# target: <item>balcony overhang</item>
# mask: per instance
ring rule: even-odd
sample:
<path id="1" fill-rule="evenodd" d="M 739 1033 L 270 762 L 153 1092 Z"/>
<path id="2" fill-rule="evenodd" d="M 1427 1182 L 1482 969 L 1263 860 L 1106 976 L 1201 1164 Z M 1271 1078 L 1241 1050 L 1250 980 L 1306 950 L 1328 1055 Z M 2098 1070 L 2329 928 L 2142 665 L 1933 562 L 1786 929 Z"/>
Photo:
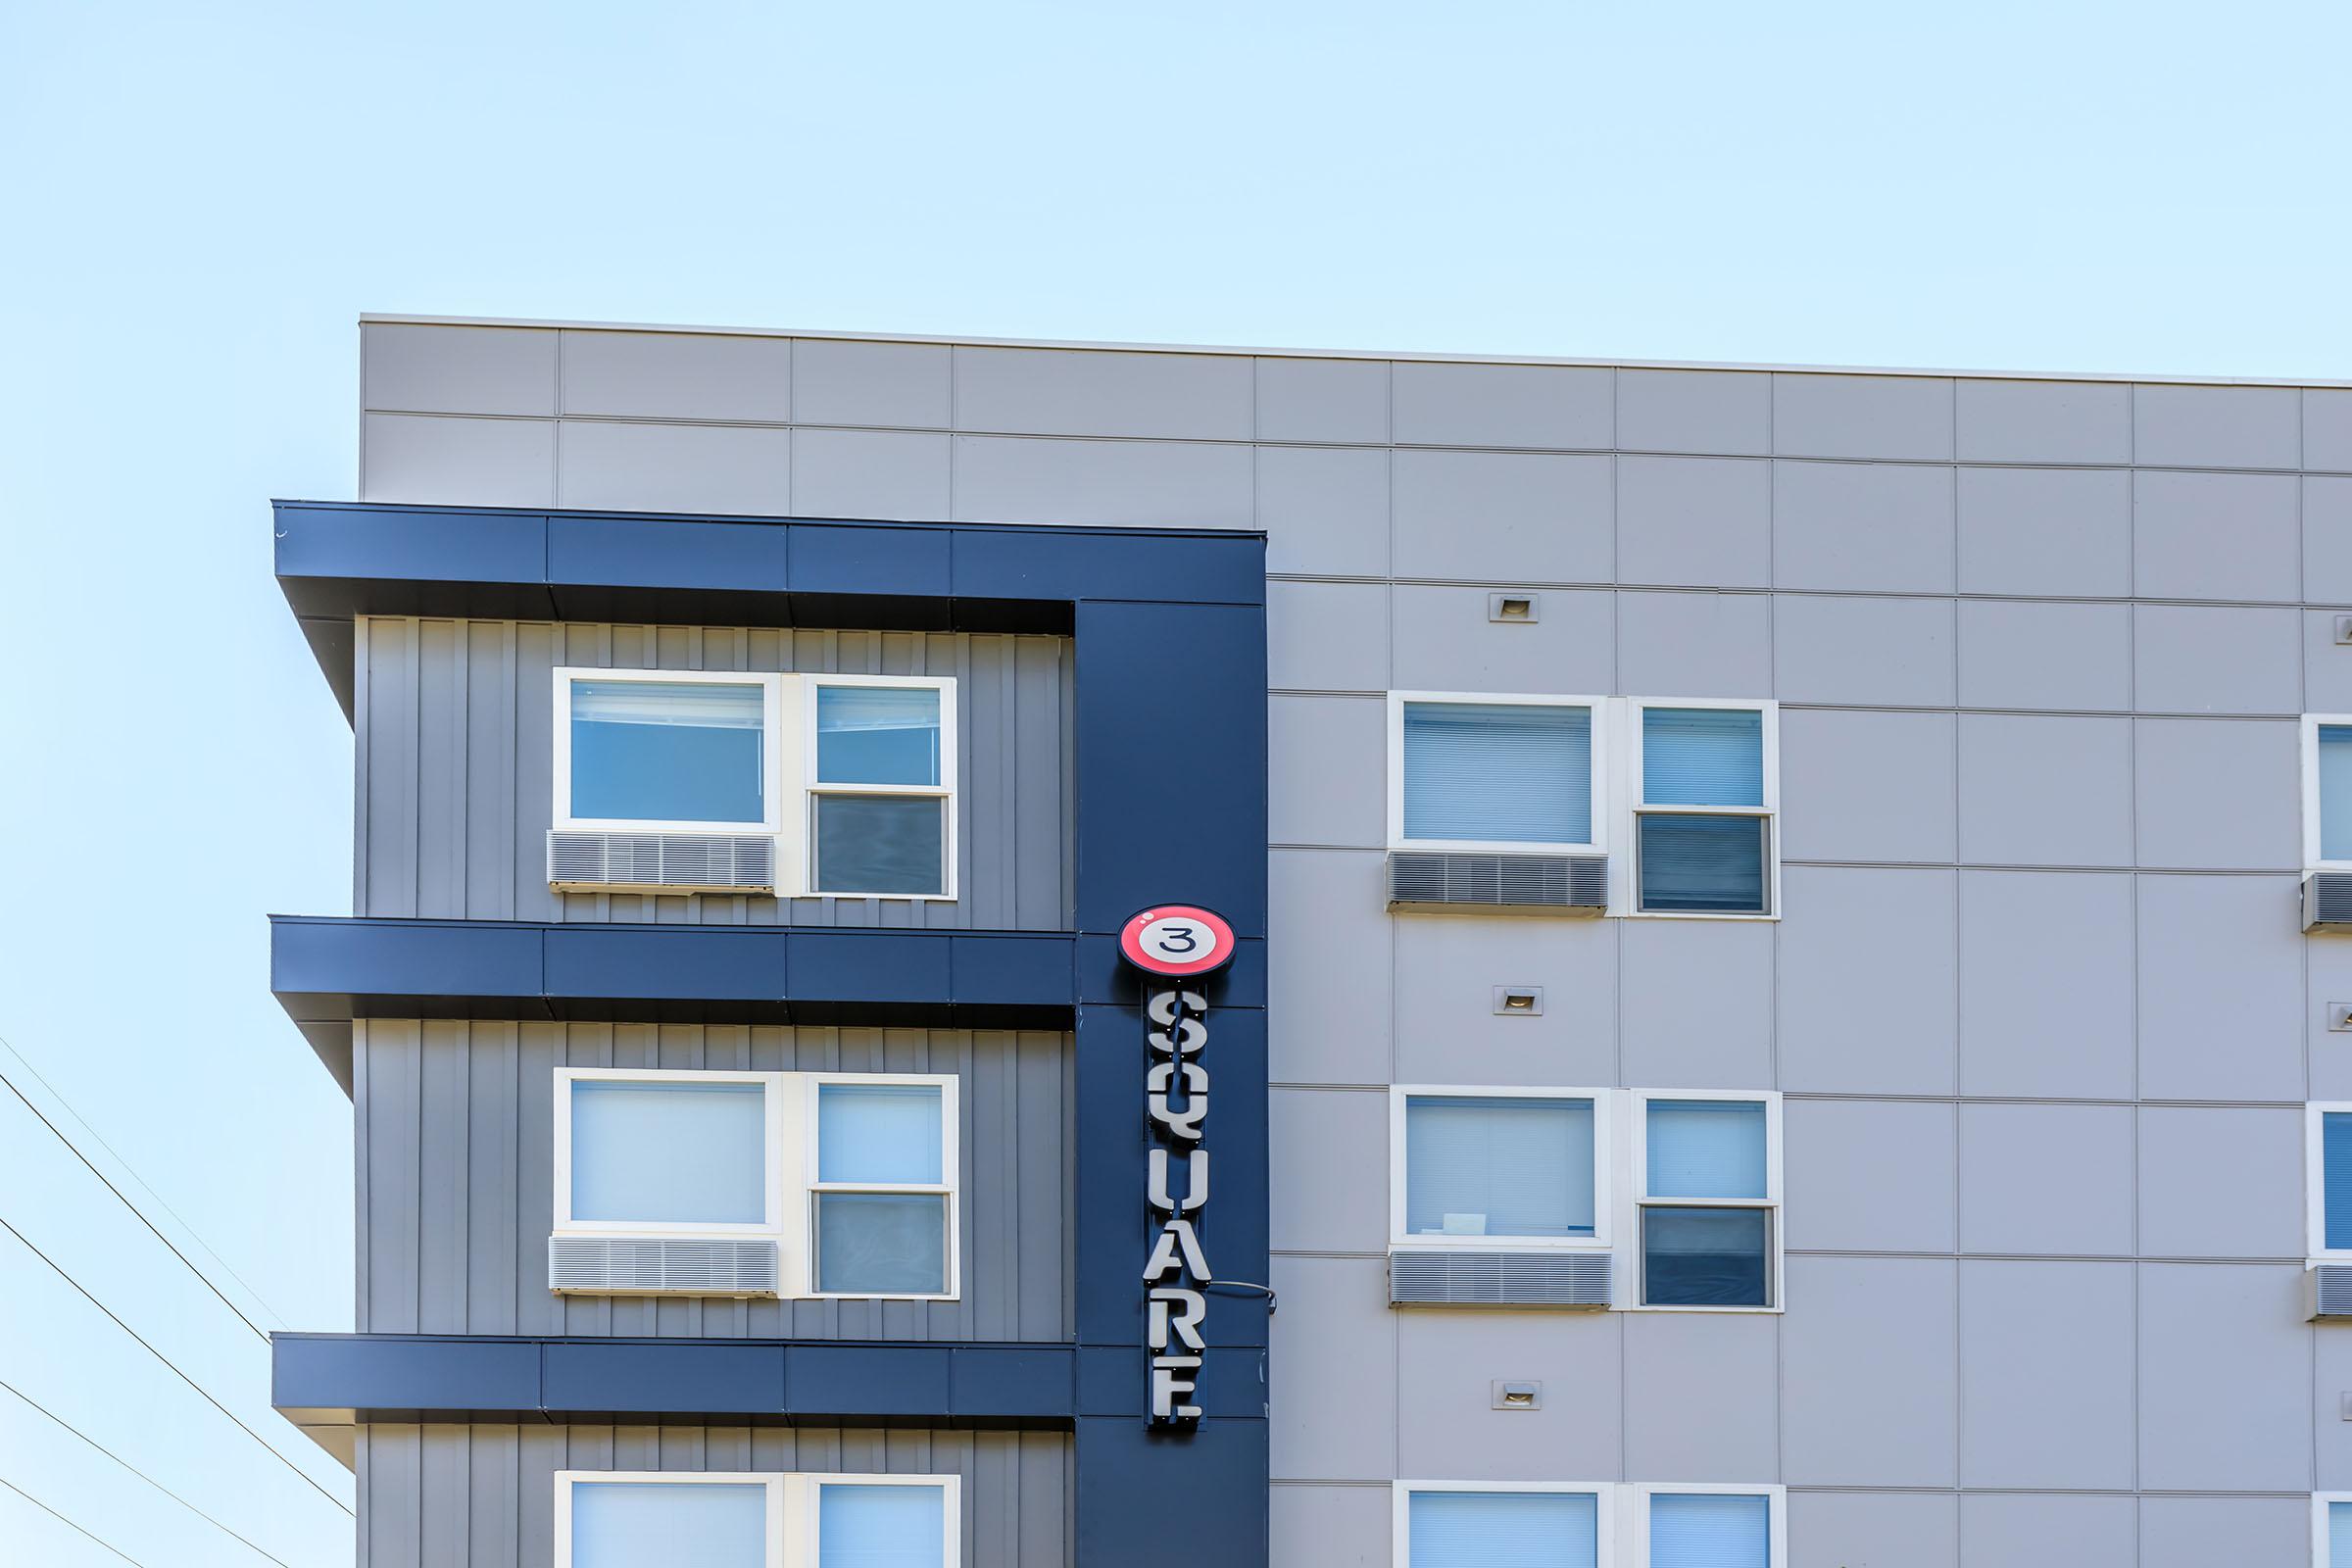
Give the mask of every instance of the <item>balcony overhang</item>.
<path id="1" fill-rule="evenodd" d="M 1264 605 L 1264 534 L 1251 531 L 821 519 L 275 501 L 275 567 L 280 586 L 348 716 L 354 709 L 354 616 L 372 614 L 926 630 L 1072 632 L 1077 603 L 1090 600 L 1179 605 Z"/>

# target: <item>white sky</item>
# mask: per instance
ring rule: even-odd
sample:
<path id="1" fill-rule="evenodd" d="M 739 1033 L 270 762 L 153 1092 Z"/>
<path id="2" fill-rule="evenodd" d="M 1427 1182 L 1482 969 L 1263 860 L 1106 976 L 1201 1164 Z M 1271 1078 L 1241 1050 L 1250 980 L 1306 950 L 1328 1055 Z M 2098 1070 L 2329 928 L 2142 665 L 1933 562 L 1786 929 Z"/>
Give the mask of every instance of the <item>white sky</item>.
<path id="1" fill-rule="evenodd" d="M 264 1326 L 350 1326 L 349 1106 L 267 995 L 265 912 L 348 908 L 349 735 L 270 577 L 268 497 L 351 495 L 361 310 L 1165 341 L 1943 367 L 2352 377 L 2343 77 L 2352 9 L 2318 5 L 1457 4 L 931 5 L 89 4 L 18 0 L 0 22 L 0 1029 L 277 1312 L 217 1276 Z M 292 1565 L 349 1563 L 347 1519 L 0 1232 L 0 1376 Z M 0 1090 L 0 1213 L 330 1492 L 349 1478 L 269 1411 L 261 1345 Z M 263 1562 L 0 1392 L 0 1474 L 151 1566 Z M 0 1559 L 69 1567 L 119 1561 L 0 1491 Z M 0 1066 L 46 1107 L 50 1098 L 3 1052 Z"/>

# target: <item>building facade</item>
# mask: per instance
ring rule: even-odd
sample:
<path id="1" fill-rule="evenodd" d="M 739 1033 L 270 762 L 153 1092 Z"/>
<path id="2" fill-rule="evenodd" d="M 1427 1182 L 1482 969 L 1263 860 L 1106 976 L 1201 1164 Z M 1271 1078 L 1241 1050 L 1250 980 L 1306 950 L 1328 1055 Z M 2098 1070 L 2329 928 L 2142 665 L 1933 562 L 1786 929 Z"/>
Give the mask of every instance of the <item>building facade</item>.
<path id="1" fill-rule="evenodd" d="M 362 1563 L 579 1568 L 655 1559 L 814 1568 L 1017 1564 L 1953 1568 L 2352 1563 L 2351 1296 L 2352 823 L 2352 388 L 1206 351 L 369 318 L 359 500 L 277 505 L 277 573 L 357 736 L 354 912 L 275 920 L 272 986 L 356 1103 L 358 1332 L 278 1338 L 275 1402 L 358 1471 Z"/>

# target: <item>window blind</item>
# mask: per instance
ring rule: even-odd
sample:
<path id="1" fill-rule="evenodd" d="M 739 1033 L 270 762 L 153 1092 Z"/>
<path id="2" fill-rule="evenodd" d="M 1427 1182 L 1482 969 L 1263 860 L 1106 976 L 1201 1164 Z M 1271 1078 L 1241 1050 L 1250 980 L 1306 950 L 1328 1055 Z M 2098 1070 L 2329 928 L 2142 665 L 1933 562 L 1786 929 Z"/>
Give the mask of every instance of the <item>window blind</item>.
<path id="1" fill-rule="evenodd" d="M 745 682 L 702 683 L 574 679 L 571 684 L 571 718 L 576 722 L 610 723 L 760 730 L 763 723 L 764 692 L 760 684 Z"/>
<path id="2" fill-rule="evenodd" d="M 2321 837 L 2321 858 L 2330 860 L 2352 860 L 2352 726 L 2325 725 L 2319 727 L 2319 803 Z"/>
<path id="3" fill-rule="evenodd" d="M 1738 912 L 1765 912 L 1767 901 L 1767 821 L 1756 816 L 1697 815 L 1650 812 L 1639 818 L 1640 906 L 1645 910 Z"/>
<path id="4" fill-rule="evenodd" d="M 1774 1568 L 1770 1561 L 1769 1498 L 1761 1495 L 1727 1494 L 1651 1494 L 1649 1527 L 1649 1568 Z"/>
<path id="5" fill-rule="evenodd" d="M 1646 1108 L 1647 1195 L 1661 1198 L 1762 1199 L 1767 1196 L 1765 1105 L 1757 1102 L 1650 1100 Z"/>
<path id="6" fill-rule="evenodd" d="M 692 1084 L 574 1079 L 571 1088 L 571 1210 L 573 1219 L 635 1222 L 760 1223 L 765 1219 L 764 1097 L 761 1085 L 737 1083 Z"/>
<path id="7" fill-rule="evenodd" d="M 817 774 L 819 782 L 908 785 L 939 785 L 942 771 L 940 694 L 936 688 L 819 685 L 816 689 Z"/>
<path id="8" fill-rule="evenodd" d="M 763 1568 L 765 1560 L 767 1487 L 756 1483 L 575 1483 L 571 1495 L 572 1551 L 568 1568 L 639 1568 L 656 1562 L 681 1568 Z"/>
<path id="9" fill-rule="evenodd" d="M 1587 708 L 1408 702 L 1403 716 L 1404 834 L 1408 839 L 1576 845 L 1592 843 L 1592 713 Z"/>
<path id="10" fill-rule="evenodd" d="M 1642 1209 L 1643 1260 L 1642 1293 L 1645 1304 L 1667 1305 L 1761 1306 L 1770 1304 L 1769 1214 L 1765 1209 L 1749 1207 L 1679 1207 L 1652 1204 Z"/>
<path id="11" fill-rule="evenodd" d="M 1763 807 L 1762 713 L 1754 710 L 1681 709 L 1646 708 L 1642 711 L 1643 802 L 1656 805 L 1702 807 Z"/>
<path id="12" fill-rule="evenodd" d="M 943 1568 L 945 1545 L 945 1490 L 935 1486 L 888 1486 L 865 1484 L 824 1484 L 819 1487 L 818 1568 Z"/>
<path id="13" fill-rule="evenodd" d="M 1594 1229 L 1593 1102 L 1506 1097 L 1408 1097 L 1406 1110 L 1406 1225 L 1408 1234 L 1541 1237 L 1592 1236 Z"/>
<path id="14" fill-rule="evenodd" d="M 825 1182 L 942 1183 L 942 1093 L 936 1086 L 901 1084 L 823 1084 L 818 1087 L 819 1110 L 818 1179 Z"/>
<path id="15" fill-rule="evenodd" d="M 2332 1568 L 2352 1568 L 2352 1502 L 2329 1502 L 2328 1510 L 2328 1560 Z"/>
<path id="16" fill-rule="evenodd" d="M 763 691 L 759 685 L 574 680 L 571 684 L 569 813 L 578 818 L 643 821 L 756 823 L 764 821 Z"/>
<path id="17" fill-rule="evenodd" d="M 1592 1494 L 1427 1492 L 1411 1494 L 1408 1516 L 1409 1561 L 1413 1568 L 1598 1568 L 1597 1499 Z"/>
<path id="18" fill-rule="evenodd" d="M 2352 1250 L 2352 1112 L 2327 1112 L 2323 1114 L 2323 1167 L 2324 1240 L 2328 1250 Z"/>

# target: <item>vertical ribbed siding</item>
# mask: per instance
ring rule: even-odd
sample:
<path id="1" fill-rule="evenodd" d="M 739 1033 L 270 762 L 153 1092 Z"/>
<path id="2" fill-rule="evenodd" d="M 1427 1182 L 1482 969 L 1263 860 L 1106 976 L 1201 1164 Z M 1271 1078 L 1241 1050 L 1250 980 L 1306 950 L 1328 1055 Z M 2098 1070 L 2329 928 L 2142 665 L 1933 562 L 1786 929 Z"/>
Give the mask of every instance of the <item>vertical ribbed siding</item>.
<path id="1" fill-rule="evenodd" d="M 372 1020 L 354 1025 L 354 1052 L 360 1171 L 358 1323 L 361 1332 L 1059 1341 L 1070 1333 L 1067 1247 L 1069 1038 L 1056 1032 L 417 1020 Z M 553 1074 L 558 1065 L 954 1073 L 959 1081 L 961 1299 L 951 1302 L 797 1301 L 556 1297 L 546 1283 L 553 1198 Z"/>
<path id="2" fill-rule="evenodd" d="M 971 1568 L 1048 1568 L 1072 1562 L 1073 1459 L 1067 1434 L 809 1428 L 451 1425 L 363 1426 L 358 1434 L 356 1469 L 362 1496 L 359 1568 L 545 1568 L 554 1561 L 554 1475 L 563 1469 L 698 1472 L 752 1471 L 958 1475 L 961 1479 L 961 1562 Z"/>
<path id="3" fill-rule="evenodd" d="M 355 908 L 359 914 L 451 918 L 1064 929 L 1073 890 L 1069 776 L 1073 666 L 1068 639 L 1047 636 L 667 626 L 362 617 L 359 635 Z M 959 683 L 957 900 L 931 904 L 716 895 L 556 894 L 546 883 L 545 839 L 552 822 L 552 669 L 561 666 L 951 675 Z"/>

